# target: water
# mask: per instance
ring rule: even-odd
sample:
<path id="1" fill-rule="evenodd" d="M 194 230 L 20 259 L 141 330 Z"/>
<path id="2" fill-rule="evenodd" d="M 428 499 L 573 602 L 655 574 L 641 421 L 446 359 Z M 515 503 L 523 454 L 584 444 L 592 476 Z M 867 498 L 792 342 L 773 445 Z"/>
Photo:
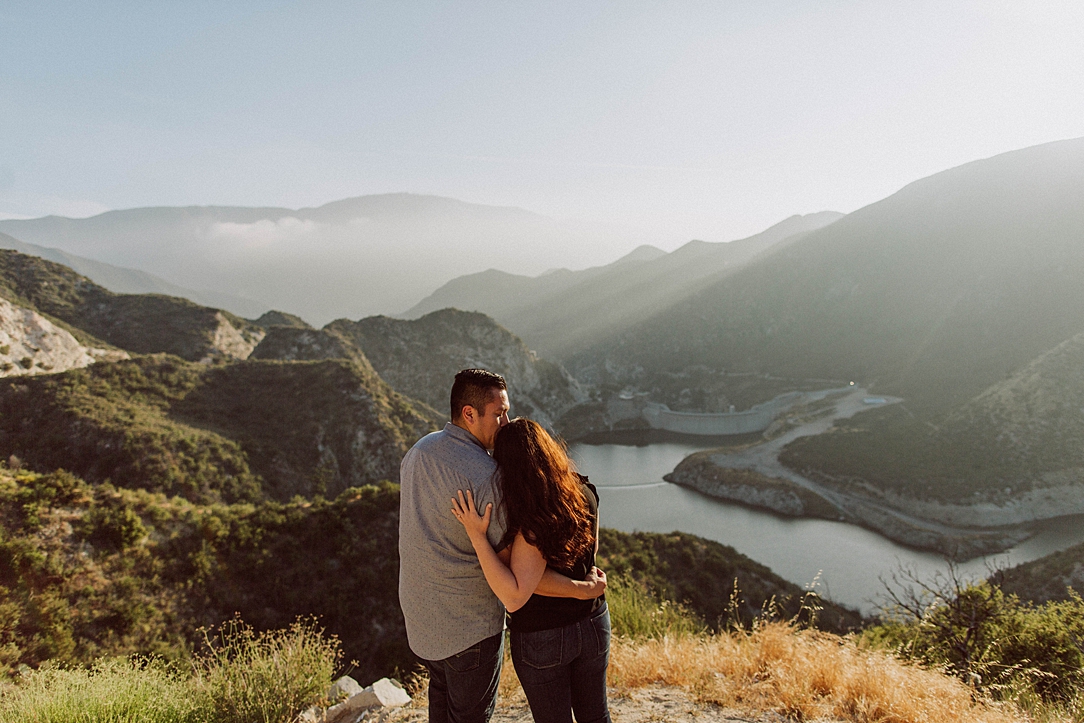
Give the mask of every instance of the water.
<path id="1" fill-rule="evenodd" d="M 905 564 L 925 579 L 947 567 L 940 555 L 908 549 L 859 526 L 825 520 L 788 518 L 723 502 L 661 480 L 688 454 L 712 446 L 693 443 L 658 443 L 645 446 L 571 444 L 570 451 L 580 469 L 599 488 L 601 524 L 621 531 L 686 532 L 727 544 L 754 560 L 770 567 L 777 574 L 804 587 L 817 579 L 817 590 L 827 598 L 867 613 L 875 612 L 883 600 L 884 587 L 880 581 Z M 1041 532 L 1003 554 L 969 561 L 959 566 L 965 575 L 975 578 L 988 576 L 988 565 L 1011 566 L 1032 560 L 1084 541 L 1084 517 L 1056 519 L 1043 524 Z"/>

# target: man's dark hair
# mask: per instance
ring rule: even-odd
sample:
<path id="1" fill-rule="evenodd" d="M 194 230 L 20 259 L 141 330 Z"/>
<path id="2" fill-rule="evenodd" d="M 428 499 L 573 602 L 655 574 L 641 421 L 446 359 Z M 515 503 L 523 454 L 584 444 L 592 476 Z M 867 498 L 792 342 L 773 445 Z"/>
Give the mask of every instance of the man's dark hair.
<path id="1" fill-rule="evenodd" d="M 450 398 L 451 420 L 455 420 L 459 418 L 463 407 L 468 405 L 476 409 L 479 413 L 484 412 L 486 404 L 490 402 L 494 390 L 507 390 L 507 385 L 503 376 L 483 369 L 466 369 L 457 373 L 452 387 Z"/>

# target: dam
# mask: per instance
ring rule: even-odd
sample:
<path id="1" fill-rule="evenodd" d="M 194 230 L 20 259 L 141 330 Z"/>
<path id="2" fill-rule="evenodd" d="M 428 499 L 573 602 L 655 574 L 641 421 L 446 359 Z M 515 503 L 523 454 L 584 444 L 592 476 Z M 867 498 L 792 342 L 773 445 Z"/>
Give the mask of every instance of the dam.
<path id="1" fill-rule="evenodd" d="M 746 434 L 764 431 L 779 417 L 798 404 L 821 400 L 830 395 L 851 391 L 854 387 L 844 387 L 807 392 L 795 391 L 782 394 L 747 410 L 716 413 L 683 412 L 671 410 L 667 405 L 648 401 L 634 394 L 624 393 L 611 398 L 607 404 L 607 416 L 612 424 L 621 421 L 641 419 L 652 429 L 697 436 L 721 436 Z"/>

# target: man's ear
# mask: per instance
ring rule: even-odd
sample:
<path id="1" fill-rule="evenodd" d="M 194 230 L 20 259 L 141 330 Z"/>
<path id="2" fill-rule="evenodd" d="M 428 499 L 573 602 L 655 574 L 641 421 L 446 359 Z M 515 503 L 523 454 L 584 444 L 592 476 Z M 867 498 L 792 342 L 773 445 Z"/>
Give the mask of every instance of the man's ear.
<path id="1" fill-rule="evenodd" d="M 469 405 L 464 405 L 461 411 L 461 417 L 465 423 L 474 424 L 477 420 L 477 416 L 473 407 Z"/>

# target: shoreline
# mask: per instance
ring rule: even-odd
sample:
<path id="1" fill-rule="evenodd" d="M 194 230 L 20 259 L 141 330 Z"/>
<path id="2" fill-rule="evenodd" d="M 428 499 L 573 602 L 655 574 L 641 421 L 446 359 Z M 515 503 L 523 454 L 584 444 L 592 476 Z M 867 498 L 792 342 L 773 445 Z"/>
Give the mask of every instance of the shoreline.
<path id="1" fill-rule="evenodd" d="M 971 506 L 902 499 L 870 489 L 861 493 L 845 490 L 825 479 L 813 479 L 783 465 L 778 458 L 784 446 L 801 437 L 821 434 L 832 428 L 835 422 L 874 408 L 903 401 L 899 398 L 885 397 L 875 407 L 864 402 L 869 393 L 862 387 L 837 398 L 832 406 L 800 410 L 779 421 L 768 440 L 734 449 L 705 450 L 689 456 L 663 479 L 714 498 L 787 516 L 842 521 L 861 526 L 890 540 L 917 550 L 937 552 L 961 561 L 1007 550 L 1035 534 L 1034 525 L 1044 519 L 1084 512 L 1064 503 L 1069 490 L 1038 490 L 1032 495 L 1053 501 L 1047 514 L 1034 514 L 1035 508 L 1015 499 L 1009 507 L 982 503 Z M 991 519 L 995 524 L 980 524 Z"/>

